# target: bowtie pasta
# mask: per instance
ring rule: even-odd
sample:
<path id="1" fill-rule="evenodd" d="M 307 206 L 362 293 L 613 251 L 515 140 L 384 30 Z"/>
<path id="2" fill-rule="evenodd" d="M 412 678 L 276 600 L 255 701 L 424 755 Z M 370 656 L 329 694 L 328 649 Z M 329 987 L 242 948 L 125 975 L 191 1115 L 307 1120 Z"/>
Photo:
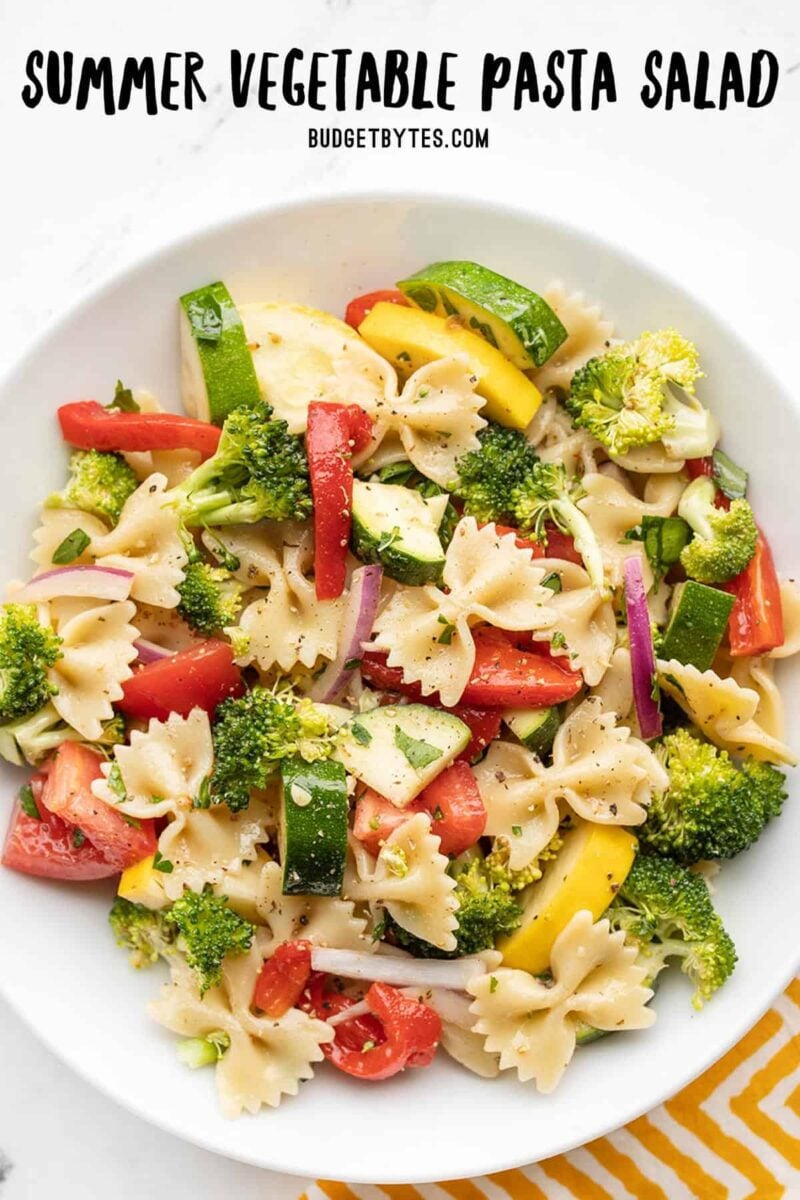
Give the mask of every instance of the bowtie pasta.
<path id="1" fill-rule="evenodd" d="M 372 1082 L 430 1065 L 438 1048 L 487 1081 L 509 1071 L 545 1095 L 558 1085 L 578 1048 L 655 1022 L 654 984 L 661 971 L 678 964 L 700 1009 L 734 971 L 737 950 L 706 883 L 779 815 L 795 753 L 786 740 L 780 661 L 800 650 L 800 588 L 778 576 L 769 543 L 749 501 L 747 471 L 720 450 L 713 377 L 704 382 L 696 346 L 674 328 L 619 337 L 599 306 L 555 283 L 538 294 L 473 262 L 440 262 L 347 306 L 346 320 L 294 303 L 237 304 L 221 281 L 180 297 L 183 416 L 167 411 L 150 393 L 117 385 L 109 404 L 79 400 L 57 410 L 70 455 L 66 486 L 46 499 L 33 538 L 33 576 L 9 585 L 0 623 L 0 755 L 27 773 L 12 811 L 2 862 L 7 869 L 75 883 L 114 878 L 111 932 L 134 966 L 168 971 L 149 1013 L 178 1036 L 177 1053 L 187 1068 L 213 1067 L 225 1116 L 274 1107 L 324 1066 Z"/>

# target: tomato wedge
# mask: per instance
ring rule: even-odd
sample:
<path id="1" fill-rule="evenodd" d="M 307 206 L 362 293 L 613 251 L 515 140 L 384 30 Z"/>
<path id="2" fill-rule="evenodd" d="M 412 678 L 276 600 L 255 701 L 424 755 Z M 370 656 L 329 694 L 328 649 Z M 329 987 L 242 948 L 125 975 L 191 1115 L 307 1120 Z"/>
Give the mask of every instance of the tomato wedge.
<path id="1" fill-rule="evenodd" d="M 301 1007 L 324 1021 L 358 1003 L 354 999 L 328 987 L 330 977 L 320 972 L 312 972 Z M 387 1040 L 381 1022 L 372 1014 L 363 1014 L 335 1026 L 335 1043 L 339 1050 L 362 1050 L 365 1044 L 371 1043 L 377 1046 Z M 329 1059 L 334 1052 L 334 1043 L 322 1043 L 322 1050 Z"/>
<path id="2" fill-rule="evenodd" d="M 471 769 L 466 762 L 455 762 L 441 773 L 412 803 L 401 809 L 371 789 L 367 789 L 356 801 L 353 831 L 355 836 L 373 856 L 377 856 L 382 845 L 395 830 L 416 813 L 425 812 L 431 816 L 432 832 L 440 838 L 440 852 L 449 856 L 457 856 L 473 845 L 483 834 L 487 818 L 487 813 Z"/>
<path id="3" fill-rule="evenodd" d="M 477 654 L 469 681 L 461 698 L 461 706 L 477 706 L 484 709 L 516 707 L 545 707 L 571 699 L 579 692 L 583 684 L 582 677 L 543 652 L 514 646 L 514 636 L 488 626 L 482 626 L 472 630 Z M 382 690 L 393 691 L 428 704 L 437 705 L 436 696 L 423 697 L 418 683 L 404 683 L 402 668 L 388 667 L 385 657 L 374 652 L 366 652 L 362 660 L 361 674 L 365 681 Z"/>
<path id="4" fill-rule="evenodd" d="M 415 806 L 431 814 L 432 822 L 432 832 L 440 838 L 440 850 L 444 855 L 457 856 L 475 844 L 483 834 L 488 816 L 474 776 L 468 764 L 464 762 L 455 762 L 441 773 L 416 799 Z"/>
<path id="5" fill-rule="evenodd" d="M 553 524 L 548 522 L 545 527 L 546 542 L 536 540 L 532 537 L 524 535 L 514 528 L 497 524 L 496 529 L 499 535 L 514 533 L 516 537 L 516 543 L 519 548 L 531 550 L 535 559 L 547 557 L 571 562 L 583 567 L 583 559 L 576 549 L 573 536 L 563 532 Z"/>
<path id="6" fill-rule="evenodd" d="M 372 431 L 372 419 L 360 406 L 332 403 L 312 402 L 308 407 L 306 442 L 314 507 L 313 515 L 315 539 L 314 567 L 316 597 L 320 600 L 331 600 L 340 597 L 345 587 L 346 563 L 350 536 L 353 484 L 352 452 L 369 443 Z"/>
<path id="7" fill-rule="evenodd" d="M 123 696 L 116 706 L 130 715 L 147 720 L 154 717 L 163 721 L 173 712 L 186 716 L 197 706 L 212 715 L 220 703 L 228 697 L 241 695 L 245 691 L 240 671 L 233 661 L 233 650 L 229 644 L 215 639 L 210 639 L 190 648 L 140 668 L 123 685 Z"/>
<path id="8" fill-rule="evenodd" d="M 297 1005 L 308 983 L 311 972 L 311 942 L 300 939 L 280 944 L 271 957 L 263 963 L 255 982 L 252 1004 L 270 1017 L 278 1018 Z"/>
<path id="9" fill-rule="evenodd" d="M 64 440 L 80 449 L 110 451 L 141 451 L 186 449 L 198 451 L 204 459 L 211 457 L 217 450 L 221 433 L 219 428 L 206 422 L 180 414 L 123 412 L 108 410 L 95 401 L 79 401 L 61 406 L 58 410 L 58 417 Z"/>
<path id="10" fill-rule="evenodd" d="M 385 983 L 373 983 L 366 994 L 365 1000 L 381 1032 L 363 1016 L 354 1021 L 337 1024 L 334 1041 L 321 1045 L 326 1057 L 340 1070 L 361 1080 L 378 1081 L 388 1078 L 407 1068 L 428 1066 L 434 1057 L 441 1034 L 441 1021 L 437 1013 L 427 1005 L 405 996 L 397 989 Z M 353 1002 L 324 992 L 324 976 L 322 983 L 315 981 L 308 993 L 310 1008 L 323 1019 L 349 1006 Z M 362 1038 L 366 1031 L 371 1031 L 367 1038 Z M 346 1033 L 351 1024 L 357 1027 Z"/>
<path id="11" fill-rule="evenodd" d="M 380 302 L 393 303 L 409 307 L 409 302 L 401 291 L 394 289 L 384 289 L 364 294 L 350 301 L 346 308 L 345 319 L 346 323 L 357 329 L 374 306 Z"/>
<path id="12" fill-rule="evenodd" d="M 75 828 L 47 811 L 41 800 L 45 776 L 41 774 L 31 777 L 30 786 L 41 818 L 32 817 L 23 811 L 19 798 L 14 802 L 2 855 L 2 864 L 22 873 L 37 877 L 76 882 L 89 882 L 119 874 L 117 867 L 107 861 L 100 851 L 87 839 L 82 842 L 75 837 Z"/>
<path id="13" fill-rule="evenodd" d="M 102 777 L 100 766 L 103 760 L 101 756 L 80 742 L 64 741 L 56 751 L 50 763 L 46 781 L 41 792 L 41 802 L 46 810 L 86 837 L 111 866 L 121 871 L 155 853 L 157 843 L 154 820 L 134 821 L 95 797 L 91 789 L 92 782 Z"/>
<path id="14" fill-rule="evenodd" d="M 759 531 L 755 554 L 743 572 L 723 587 L 736 598 L 729 619 L 728 629 L 731 655 L 735 657 L 761 655 L 784 644 L 785 636 L 780 586 L 770 547 L 764 535 Z"/>

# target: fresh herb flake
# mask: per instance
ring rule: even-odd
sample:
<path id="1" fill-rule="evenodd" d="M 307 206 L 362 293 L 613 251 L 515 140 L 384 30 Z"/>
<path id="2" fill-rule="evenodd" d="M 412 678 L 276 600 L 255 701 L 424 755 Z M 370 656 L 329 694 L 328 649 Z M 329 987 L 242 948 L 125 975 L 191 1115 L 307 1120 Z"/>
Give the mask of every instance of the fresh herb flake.
<path id="1" fill-rule="evenodd" d="M 344 665 L 344 669 L 348 671 L 352 671 L 357 669 L 361 664 L 362 660 L 359 658 L 353 658 L 346 661 Z"/>
<path id="2" fill-rule="evenodd" d="M 352 735 L 357 742 L 363 746 L 369 745 L 372 740 L 372 734 L 360 722 L 353 721 L 350 726 Z"/>
<path id="3" fill-rule="evenodd" d="M 84 530 L 76 528 L 61 542 L 52 554 L 52 564 L 59 566 L 68 565 L 80 557 L 90 544 L 91 540 Z"/>
<path id="4" fill-rule="evenodd" d="M 437 643 L 449 646 L 452 642 L 453 635 L 456 631 L 456 626 L 449 621 L 443 614 L 438 614 L 437 619 L 438 623 L 444 626 L 441 634 L 437 639 Z"/>
<path id="5" fill-rule="evenodd" d="M 172 873 L 174 869 L 174 864 L 163 856 L 159 850 L 156 850 L 153 860 L 153 869 L 166 874 Z"/>
<path id="6" fill-rule="evenodd" d="M 41 814 L 34 798 L 33 791 L 30 784 L 26 784 L 21 789 L 19 793 L 19 800 L 21 809 L 24 814 L 33 819 L 38 820 L 42 819 Z"/>
<path id="7" fill-rule="evenodd" d="M 567 641 L 563 632 L 559 631 L 555 631 L 552 636 L 551 641 L 551 647 L 555 650 L 567 648 Z"/>
<path id="8" fill-rule="evenodd" d="M 395 744 L 401 751 L 411 766 L 419 771 L 442 757 L 442 750 L 420 739 L 415 739 L 405 732 L 400 726 L 396 724 L 394 735 Z"/>
<path id="9" fill-rule="evenodd" d="M 745 498 L 748 482 L 748 471 L 734 463 L 722 450 L 715 449 L 712 456 L 713 468 L 713 481 L 722 492 L 730 499 Z"/>
<path id="10" fill-rule="evenodd" d="M 561 577 L 556 570 L 547 574 L 541 581 L 540 586 L 547 588 L 556 594 L 562 592 L 562 582 Z"/>
<path id="11" fill-rule="evenodd" d="M 223 326 L 221 307 L 216 298 L 209 292 L 205 292 L 201 296 L 191 300 L 185 310 L 195 340 L 214 342 L 220 341 Z"/>
<path id="12" fill-rule="evenodd" d="M 489 988 L 490 994 L 494 994 L 498 988 L 499 982 L 498 978 L 493 975 L 490 978 Z"/>
<path id="13" fill-rule="evenodd" d="M 124 412 L 140 412 L 140 407 L 134 398 L 131 389 L 124 386 L 121 380 L 118 379 L 115 387 L 114 399 L 108 407 Z"/>
<path id="14" fill-rule="evenodd" d="M 197 794 L 193 799 L 192 803 L 194 808 L 201 809 L 207 809 L 211 806 L 210 783 L 210 777 L 207 776 L 202 780 Z"/>
<path id="15" fill-rule="evenodd" d="M 522 835 L 522 827 L 519 825 L 512 825 L 511 829 L 514 836 L 519 837 Z"/>
<path id="16" fill-rule="evenodd" d="M 86 836 L 80 828 L 76 827 L 73 831 L 72 836 L 72 844 L 75 849 L 79 849 L 86 843 Z"/>
<path id="17" fill-rule="evenodd" d="M 106 778 L 106 781 L 110 789 L 117 798 L 117 803 L 124 803 L 127 799 L 127 793 L 120 769 L 119 764 L 115 762 L 111 767 Z"/>

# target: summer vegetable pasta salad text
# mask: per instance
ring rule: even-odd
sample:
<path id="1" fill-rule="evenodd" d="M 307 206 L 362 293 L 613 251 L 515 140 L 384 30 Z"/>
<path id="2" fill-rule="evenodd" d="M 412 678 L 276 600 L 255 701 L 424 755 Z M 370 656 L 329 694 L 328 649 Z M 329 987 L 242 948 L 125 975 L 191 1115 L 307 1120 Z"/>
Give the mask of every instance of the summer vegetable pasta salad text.
<path id="1" fill-rule="evenodd" d="M 35 539 L 33 577 L 10 585 L 0 621 L 0 754 L 29 772 L 12 810 L 2 861 L 8 868 L 57 880 L 117 880 L 110 928 L 137 968 L 165 960 L 170 972 L 150 1012 L 179 1037 L 178 1054 L 189 1067 L 214 1066 L 223 1111 L 232 1117 L 295 1094 L 320 1061 L 372 1082 L 430 1064 L 439 1048 L 485 1078 L 510 1070 L 545 1093 L 556 1087 L 577 1046 L 654 1022 L 653 992 L 662 969 L 675 964 L 689 977 L 695 1007 L 704 1004 L 732 973 L 737 955 L 706 884 L 720 862 L 747 850 L 781 809 L 792 751 L 785 743 L 774 661 L 800 650 L 800 591 L 777 577 L 767 537 L 747 499 L 747 472 L 720 449 L 720 425 L 697 393 L 702 374 L 697 348 L 674 328 L 620 340 L 597 309 L 557 285 L 539 295 L 472 262 L 440 262 L 349 305 L 345 320 L 291 302 L 237 305 L 219 281 L 180 298 L 184 416 L 162 410 L 152 396 L 118 384 L 109 404 L 79 400 L 57 410 L 71 458 L 66 486 L 45 501 Z"/>

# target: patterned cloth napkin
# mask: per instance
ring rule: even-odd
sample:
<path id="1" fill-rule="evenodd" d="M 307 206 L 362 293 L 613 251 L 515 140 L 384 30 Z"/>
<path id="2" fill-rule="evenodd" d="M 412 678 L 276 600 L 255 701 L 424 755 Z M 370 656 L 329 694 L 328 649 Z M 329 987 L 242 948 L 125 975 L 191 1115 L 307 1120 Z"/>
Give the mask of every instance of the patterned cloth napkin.
<path id="1" fill-rule="evenodd" d="M 698 1079 L 659 1108 L 619 1130 L 571 1152 L 522 1169 L 506 1171 L 481 1178 L 422 1185 L 362 1186 L 319 1180 L 294 1193 L 294 1200 L 489 1200 L 777 1200 L 782 1197 L 800 1197 L 800 981 L 799 977 L 742 1041 Z"/>

